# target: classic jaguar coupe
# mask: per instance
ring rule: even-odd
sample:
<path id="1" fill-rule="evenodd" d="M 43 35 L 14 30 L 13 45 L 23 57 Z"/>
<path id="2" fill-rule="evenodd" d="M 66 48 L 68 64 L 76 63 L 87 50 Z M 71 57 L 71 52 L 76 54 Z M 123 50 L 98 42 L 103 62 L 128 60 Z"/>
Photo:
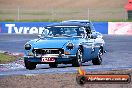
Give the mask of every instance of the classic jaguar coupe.
<path id="1" fill-rule="evenodd" d="M 24 60 L 26 69 L 33 70 L 31 69 L 35 69 L 37 64 L 49 64 L 50 67 L 57 67 L 59 63 L 60 64 L 72 64 L 72 66 L 77 67 L 82 65 L 82 63 L 87 62 L 92 60 L 92 63 L 95 65 L 100 65 L 102 62 L 102 56 L 104 52 L 105 48 L 104 49 L 105 44 L 104 39 L 103 41 L 102 37 L 95 35 L 92 34 L 92 30 L 88 25 L 79 23 L 80 22 L 59 22 L 61 23 L 57 23 L 46 26 L 45 29 L 41 35 L 40 34 L 38 39 L 31 40 L 24 45 L 25 50 L 24 51 Z"/>

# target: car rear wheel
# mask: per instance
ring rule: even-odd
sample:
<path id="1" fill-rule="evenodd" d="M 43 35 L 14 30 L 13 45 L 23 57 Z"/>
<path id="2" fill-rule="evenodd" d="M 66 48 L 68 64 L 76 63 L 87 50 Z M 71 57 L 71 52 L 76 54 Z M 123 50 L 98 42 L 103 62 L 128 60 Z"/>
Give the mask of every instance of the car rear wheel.
<path id="1" fill-rule="evenodd" d="M 102 54 L 102 50 L 100 48 L 98 54 L 97 58 L 96 58 L 92 60 L 93 65 L 100 65 L 102 62 L 102 56 L 101 58 Z"/>
<path id="2" fill-rule="evenodd" d="M 26 69 L 32 70 L 36 68 L 36 64 L 28 61 L 26 60 L 24 61 Z"/>
<path id="3" fill-rule="evenodd" d="M 76 57 L 77 58 L 73 59 L 72 66 L 77 67 L 81 66 L 82 64 L 83 53 L 81 48 L 80 47 L 77 51 Z"/>
<path id="4" fill-rule="evenodd" d="M 57 68 L 58 64 L 54 63 L 51 63 L 49 64 L 50 68 Z"/>

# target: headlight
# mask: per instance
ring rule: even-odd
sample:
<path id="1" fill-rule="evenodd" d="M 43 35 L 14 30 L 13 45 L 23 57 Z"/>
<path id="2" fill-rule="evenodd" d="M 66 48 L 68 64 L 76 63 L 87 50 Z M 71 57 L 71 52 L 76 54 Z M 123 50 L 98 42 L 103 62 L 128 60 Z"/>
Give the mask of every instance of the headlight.
<path id="1" fill-rule="evenodd" d="M 26 44 L 25 46 L 25 50 L 30 50 L 31 49 L 31 45 L 30 44 Z"/>
<path id="2" fill-rule="evenodd" d="M 33 56 L 34 55 L 31 51 L 30 53 L 29 51 L 28 56 Z"/>
<path id="3" fill-rule="evenodd" d="M 66 47 L 67 49 L 71 49 L 70 50 L 74 48 L 74 47 L 73 43 L 69 43 Z"/>

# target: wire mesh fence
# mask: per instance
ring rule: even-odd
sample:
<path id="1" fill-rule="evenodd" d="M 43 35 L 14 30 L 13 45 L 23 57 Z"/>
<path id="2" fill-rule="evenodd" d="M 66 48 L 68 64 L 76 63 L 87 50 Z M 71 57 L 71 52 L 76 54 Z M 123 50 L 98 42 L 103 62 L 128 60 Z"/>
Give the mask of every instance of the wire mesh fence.
<path id="1" fill-rule="evenodd" d="M 27 9 L 18 8 L 14 9 L 0 9 L 0 20 L 13 20 L 17 21 L 24 20 L 47 20 L 52 21 L 56 20 L 61 21 L 61 20 L 78 19 L 86 19 L 96 21 L 105 21 L 120 20 L 124 20 L 124 21 L 128 19 L 127 11 L 124 10 L 124 8 L 116 9 L 88 9 L 90 8 L 84 9 L 55 9 Z"/>

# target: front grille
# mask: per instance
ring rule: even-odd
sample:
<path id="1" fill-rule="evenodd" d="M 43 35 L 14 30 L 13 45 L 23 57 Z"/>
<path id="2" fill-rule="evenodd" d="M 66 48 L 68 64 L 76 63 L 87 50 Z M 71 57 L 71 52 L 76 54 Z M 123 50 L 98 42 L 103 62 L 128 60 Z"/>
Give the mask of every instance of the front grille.
<path id="1" fill-rule="evenodd" d="M 33 51 L 31 51 L 35 54 L 44 54 L 42 55 L 47 54 L 64 54 L 64 49 L 33 49 Z"/>

